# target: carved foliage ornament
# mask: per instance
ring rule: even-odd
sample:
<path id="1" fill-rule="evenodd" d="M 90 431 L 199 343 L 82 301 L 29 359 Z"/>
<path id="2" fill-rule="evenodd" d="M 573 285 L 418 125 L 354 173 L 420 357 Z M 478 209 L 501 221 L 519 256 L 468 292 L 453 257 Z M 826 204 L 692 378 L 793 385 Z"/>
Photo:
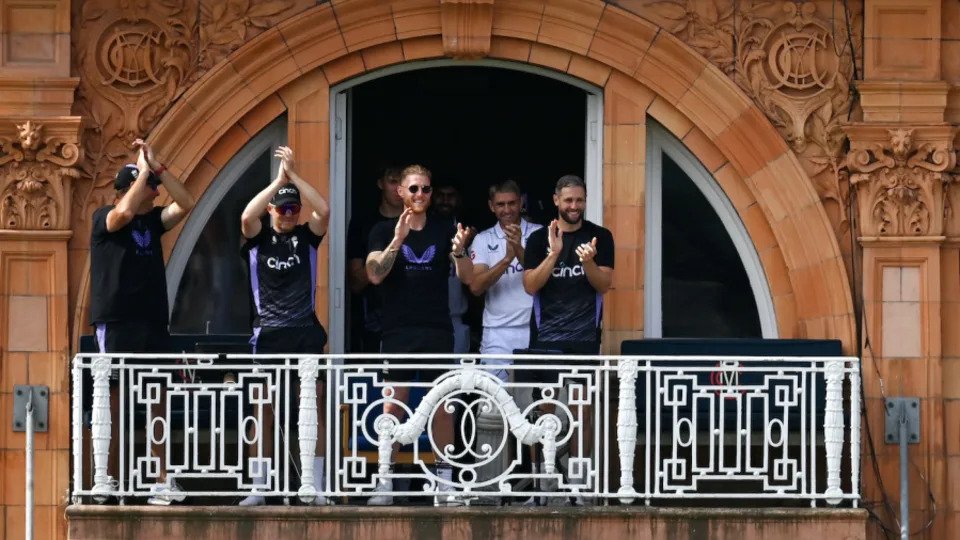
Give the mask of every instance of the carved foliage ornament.
<path id="1" fill-rule="evenodd" d="M 29 121 L 19 124 L 11 122 L 0 126 L 0 228 L 13 229 L 45 230 L 70 228 L 69 218 L 70 212 L 70 180 L 80 176 L 74 166 L 80 160 L 80 151 L 77 142 L 58 134 L 44 135 L 44 125 Z"/>
<path id="2" fill-rule="evenodd" d="M 821 199 L 832 206 L 831 216 L 838 231 L 846 227 L 846 186 L 839 175 L 845 140 L 840 124 L 846 120 L 853 102 L 848 83 L 853 77 L 853 50 L 860 51 L 859 35 L 847 35 L 848 20 L 851 28 L 858 28 L 860 13 L 835 5 L 818 10 L 816 2 L 741 0 L 664 0 L 649 3 L 642 14 L 660 24 L 696 50 L 734 80 L 776 126 L 813 179 Z"/>
<path id="3" fill-rule="evenodd" d="M 176 100 L 201 76 L 249 39 L 291 15 L 315 4 L 313 0 L 90 0 L 73 4 L 72 47 L 75 65 L 81 77 L 74 112 L 88 119 L 93 129 L 84 136 L 85 159 L 79 164 L 84 177 L 94 180 L 77 191 L 74 204 L 82 219 L 89 215 L 92 208 L 108 202 L 113 196 L 111 184 L 114 172 L 129 159 L 131 141 L 147 134 Z"/>
<path id="4" fill-rule="evenodd" d="M 851 181 L 856 188 L 862 231 L 866 236 L 935 236 L 944 234 L 945 190 L 954 177 L 949 173 L 956 165 L 956 151 L 948 141 L 915 143 L 914 130 L 892 129 L 887 131 L 890 139 L 884 144 L 872 143 L 853 150 L 846 159 Z"/>

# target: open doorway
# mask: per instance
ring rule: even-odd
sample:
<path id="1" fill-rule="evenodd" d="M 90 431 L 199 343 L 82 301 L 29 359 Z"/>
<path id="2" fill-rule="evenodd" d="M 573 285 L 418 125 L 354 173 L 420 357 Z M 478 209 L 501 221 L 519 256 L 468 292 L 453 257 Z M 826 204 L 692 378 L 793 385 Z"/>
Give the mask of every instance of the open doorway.
<path id="1" fill-rule="evenodd" d="M 375 212 L 380 196 L 376 181 L 385 167 L 419 163 L 432 170 L 434 184 L 452 184 L 462 193 L 461 221 L 482 230 L 493 225 L 495 221 L 487 206 L 487 187 L 492 183 L 509 178 L 517 180 L 526 193 L 526 220 L 542 223 L 556 216 L 551 197 L 556 179 L 565 174 L 576 174 L 586 179 L 594 194 L 593 212 L 588 208 L 587 219 L 600 221 L 599 122 L 602 116 L 600 90 L 536 73 L 491 65 L 459 65 L 426 67 L 374 78 L 334 93 L 335 124 L 332 153 L 332 173 L 345 179 L 342 200 L 351 217 Z M 357 324 L 359 298 L 344 294 L 342 302 L 331 303 L 331 352 L 351 350 L 351 336 Z M 336 276 L 338 268 L 331 267 L 331 286 L 335 295 L 350 290 Z"/>

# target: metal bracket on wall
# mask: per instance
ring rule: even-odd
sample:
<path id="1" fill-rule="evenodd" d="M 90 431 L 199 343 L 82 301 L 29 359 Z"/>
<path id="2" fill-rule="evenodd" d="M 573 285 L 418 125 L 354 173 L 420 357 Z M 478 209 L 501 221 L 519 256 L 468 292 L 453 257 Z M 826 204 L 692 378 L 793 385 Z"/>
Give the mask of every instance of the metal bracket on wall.
<path id="1" fill-rule="evenodd" d="M 44 385 L 15 385 L 13 395 L 14 399 L 13 416 L 13 432 L 26 432 L 26 408 L 31 392 L 33 408 L 34 432 L 47 432 L 49 427 L 48 416 L 49 388 Z"/>
<path id="2" fill-rule="evenodd" d="M 907 444 L 918 444 L 920 440 L 920 398 L 900 398 L 885 398 L 885 443 L 890 444 L 898 444 L 900 440 L 900 423 L 901 415 L 905 414 L 907 425 Z"/>

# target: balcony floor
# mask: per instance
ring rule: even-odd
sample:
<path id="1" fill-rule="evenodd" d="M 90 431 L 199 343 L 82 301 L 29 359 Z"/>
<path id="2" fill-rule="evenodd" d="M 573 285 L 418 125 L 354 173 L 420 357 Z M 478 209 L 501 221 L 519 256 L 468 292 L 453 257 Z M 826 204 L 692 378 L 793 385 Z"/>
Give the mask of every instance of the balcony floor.
<path id="1" fill-rule="evenodd" d="M 317 508 L 276 506 L 247 508 L 216 506 L 175 506 L 171 507 L 74 505 L 67 508 L 70 539 L 162 539 L 313 538 L 340 539 L 452 539 L 495 538 L 532 540 L 589 539 L 735 539 L 771 539 L 828 538 L 865 539 L 867 514 L 863 509 L 804 508 L 650 508 L 640 506 L 578 507 L 463 507 L 459 508 L 338 506 Z"/>

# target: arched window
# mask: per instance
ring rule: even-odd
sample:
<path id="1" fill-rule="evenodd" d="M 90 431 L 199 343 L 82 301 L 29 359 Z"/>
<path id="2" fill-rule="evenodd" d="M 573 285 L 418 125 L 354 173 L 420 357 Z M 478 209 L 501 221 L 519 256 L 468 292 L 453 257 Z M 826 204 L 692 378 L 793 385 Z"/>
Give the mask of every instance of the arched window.
<path id="1" fill-rule="evenodd" d="M 171 308 L 171 333 L 249 334 L 251 318 L 247 266 L 239 254 L 242 238 L 240 230 L 240 214 L 252 197 L 269 183 L 278 166 L 273 154 L 274 149 L 286 141 L 286 118 L 280 117 L 254 137 L 228 162 L 208 188 L 189 217 L 174 248 L 167 266 L 168 291 Z"/>
<path id="2" fill-rule="evenodd" d="M 645 337 L 776 337 L 776 321 L 771 296 L 758 255 L 736 210 L 719 185 L 686 147 L 663 127 L 650 119 L 647 132 L 647 147 L 645 285 Z"/>

